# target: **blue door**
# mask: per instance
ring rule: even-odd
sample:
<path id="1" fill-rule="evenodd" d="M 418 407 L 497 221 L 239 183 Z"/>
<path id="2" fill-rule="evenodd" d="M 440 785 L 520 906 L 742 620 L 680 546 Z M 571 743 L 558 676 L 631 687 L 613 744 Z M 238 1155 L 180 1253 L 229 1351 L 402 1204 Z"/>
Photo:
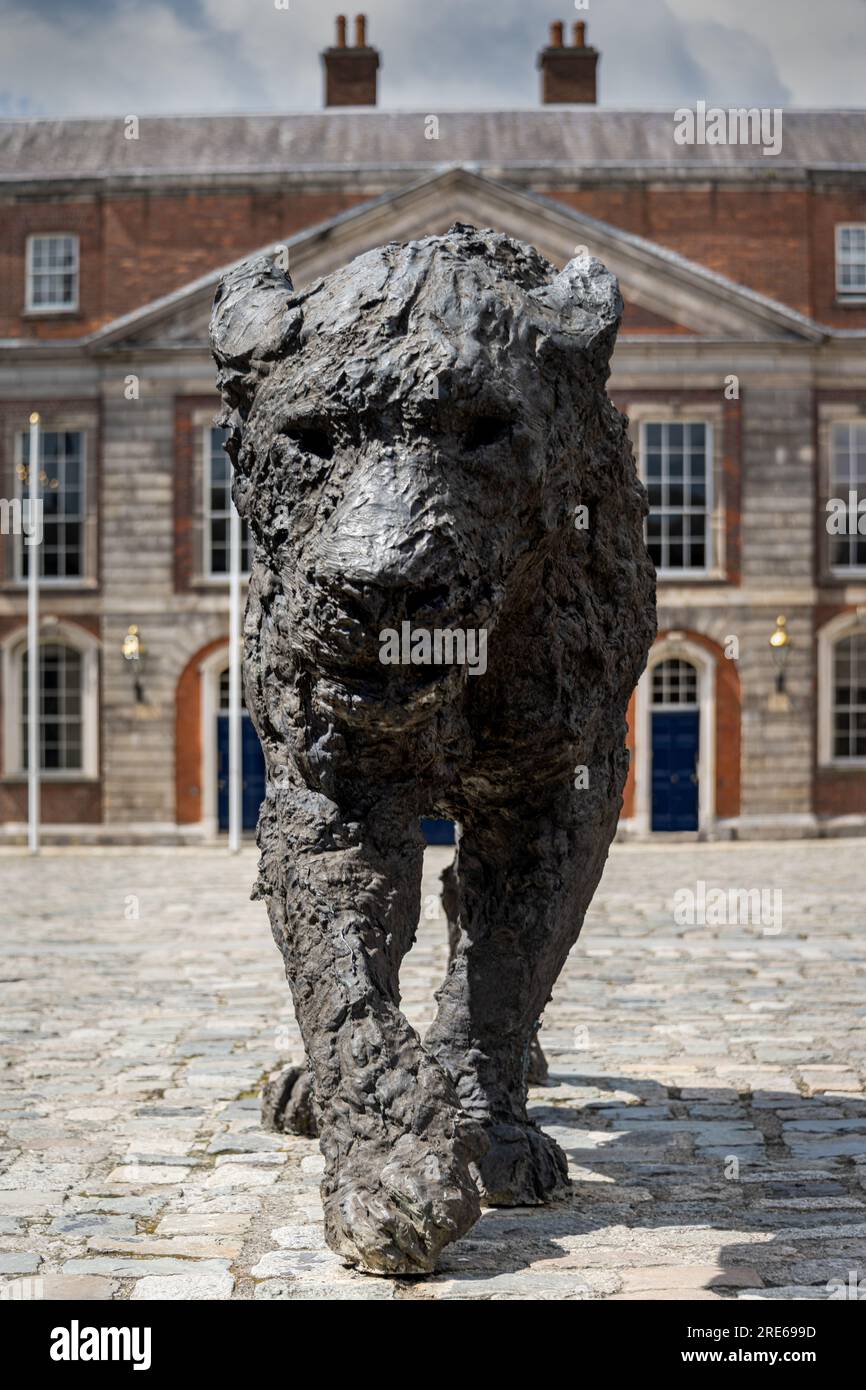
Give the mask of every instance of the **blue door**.
<path id="1" fill-rule="evenodd" d="M 242 719 L 242 823 L 243 831 L 252 831 L 256 828 L 260 806 L 265 794 L 265 767 L 264 758 L 258 738 L 250 718 L 245 715 Z M 228 774 L 229 760 L 228 715 L 219 715 L 217 721 L 218 822 L 220 830 L 228 830 Z"/>
<path id="2" fill-rule="evenodd" d="M 699 710 L 657 711 L 652 713 L 652 831 L 696 831 L 699 825 L 698 794 Z"/>

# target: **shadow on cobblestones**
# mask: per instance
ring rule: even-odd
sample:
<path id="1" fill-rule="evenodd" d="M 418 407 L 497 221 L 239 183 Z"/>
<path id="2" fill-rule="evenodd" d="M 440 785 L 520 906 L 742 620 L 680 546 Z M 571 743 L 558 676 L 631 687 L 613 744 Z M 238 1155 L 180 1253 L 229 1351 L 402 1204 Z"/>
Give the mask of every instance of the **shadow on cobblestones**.
<path id="1" fill-rule="evenodd" d="M 584 1271 L 587 1297 L 607 1293 L 608 1276 L 615 1272 L 623 1281 L 622 1292 L 684 1291 L 729 1296 L 752 1288 L 762 1296 L 830 1297 L 832 1279 L 847 1285 L 850 1274 L 866 1264 L 866 1226 L 863 1222 L 866 1150 L 866 1102 L 849 1095 L 801 1097 L 786 1091 L 738 1092 L 730 1088 L 680 1088 L 644 1078 L 557 1073 L 548 1088 L 535 1090 L 532 1118 L 557 1139 L 569 1157 L 574 1186 L 570 1200 L 542 1211 L 490 1211 L 457 1250 L 453 1268 L 485 1267 L 500 1274 L 539 1269 Z"/>

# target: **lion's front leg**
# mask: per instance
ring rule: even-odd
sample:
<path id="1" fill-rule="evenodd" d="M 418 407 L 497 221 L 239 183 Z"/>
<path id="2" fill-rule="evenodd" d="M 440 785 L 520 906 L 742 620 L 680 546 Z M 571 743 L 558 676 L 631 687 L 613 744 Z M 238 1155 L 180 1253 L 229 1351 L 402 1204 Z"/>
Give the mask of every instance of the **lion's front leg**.
<path id="1" fill-rule="evenodd" d="M 578 936 L 586 909 L 599 879 L 616 826 L 625 767 L 624 757 L 600 757 L 592 790 L 576 790 L 570 781 L 542 789 L 508 805 L 479 809 L 465 816 L 456 867 L 457 943 L 446 980 L 438 994 L 439 1013 L 424 1042 L 454 1079 L 462 1107 L 483 1125 L 490 1143 L 479 1164 L 486 1200 L 493 1205 L 541 1204 L 566 1190 L 568 1161 L 559 1146 L 528 1119 L 526 1107 L 528 1070 L 539 1019 L 568 954 Z"/>
<path id="2" fill-rule="evenodd" d="M 479 1194 L 470 1166 L 485 1148 L 481 1129 L 461 1111 L 452 1081 L 424 1048 L 399 1008 L 398 969 L 417 929 L 423 840 L 412 818 L 391 805 L 376 804 L 363 821 L 345 819 L 335 804 L 319 792 L 296 788 L 274 793 L 264 809 L 259 835 L 263 853 L 262 892 L 267 899 L 273 932 L 283 954 L 310 1066 L 325 1169 L 322 1190 L 328 1244 L 351 1264 L 374 1273 L 417 1274 L 432 1271 L 441 1248 L 466 1232 L 480 1215 Z"/>

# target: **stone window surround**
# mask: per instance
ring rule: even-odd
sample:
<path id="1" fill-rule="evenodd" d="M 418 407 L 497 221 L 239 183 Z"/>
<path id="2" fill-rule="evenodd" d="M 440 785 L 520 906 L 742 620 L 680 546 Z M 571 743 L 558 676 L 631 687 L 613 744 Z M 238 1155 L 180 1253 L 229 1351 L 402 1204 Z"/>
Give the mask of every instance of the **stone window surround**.
<path id="1" fill-rule="evenodd" d="M 99 638 L 72 622 L 56 621 L 48 625 L 43 621 L 40 631 L 40 643 L 70 646 L 82 655 L 82 766 L 76 769 L 52 769 L 40 771 L 40 781 L 69 782 L 97 781 L 99 777 Z M 27 646 L 27 630 L 22 626 L 9 634 L 0 647 L 3 665 L 3 781 L 26 780 L 27 771 L 23 764 L 22 715 L 22 681 L 23 659 Z"/>
<path id="2" fill-rule="evenodd" d="M 34 232 L 27 236 L 25 254 L 25 302 L 24 313 L 28 316 L 76 314 L 79 310 L 80 292 L 80 239 L 78 234 L 70 231 L 52 229 L 41 232 Z M 72 300 L 55 302 L 47 304 L 34 304 L 33 299 L 33 285 L 36 272 L 33 266 L 33 255 L 34 245 L 38 240 L 70 238 L 74 249 L 74 260 L 71 272 L 74 283 L 74 296 Z"/>
<path id="3" fill-rule="evenodd" d="M 192 518 L 193 536 L 193 567 L 192 584 L 212 588 L 229 588 L 229 574 L 211 573 L 209 549 L 209 526 L 210 514 L 208 493 L 209 489 L 210 433 L 214 425 L 214 416 L 218 401 L 211 408 L 193 408 L 190 416 L 194 443 L 192 465 L 193 470 L 192 493 L 194 509 Z M 249 572 L 242 572 L 242 583 L 249 579 Z"/>
<path id="4" fill-rule="evenodd" d="M 820 471 L 818 520 L 820 541 L 819 546 L 819 570 L 822 577 L 836 583 L 850 580 L 861 584 L 866 578 L 866 566 L 832 566 L 830 562 L 830 538 L 826 525 L 827 514 L 826 502 L 835 495 L 831 485 L 832 457 L 832 428 L 834 424 L 845 423 L 866 424 L 866 396 L 849 402 L 822 400 L 818 398 L 818 446 Z"/>
<path id="5" fill-rule="evenodd" d="M 707 564 L 703 570 L 661 569 L 657 571 L 659 582 L 694 583 L 717 582 L 726 580 L 726 527 L 723 444 L 724 422 L 723 404 L 706 401 L 670 401 L 662 395 L 655 401 L 646 398 L 630 402 L 626 396 L 625 412 L 629 421 L 629 428 L 641 481 L 646 482 L 643 467 L 643 439 L 645 426 L 650 423 L 704 423 L 708 433 L 707 459 L 710 463 L 707 476 L 708 501 L 707 514 Z"/>
<path id="6" fill-rule="evenodd" d="M 40 412 L 40 432 L 78 432 L 82 434 L 83 487 L 85 511 L 83 572 L 81 576 L 40 578 L 40 590 L 70 590 L 95 589 L 98 585 L 98 514 L 97 509 L 98 485 L 95 442 L 97 433 L 98 418 L 94 410 L 74 409 Z M 18 467 L 26 463 L 24 436 L 28 434 L 27 416 L 22 410 L 21 419 L 9 419 L 5 441 L 6 473 L 4 490 L 7 497 L 19 495 Z M 14 545 L 8 548 L 8 558 L 2 582 L 6 588 L 26 591 L 27 579 L 20 577 L 18 554 L 21 538 L 16 536 Z"/>
<path id="7" fill-rule="evenodd" d="M 866 222 L 843 222 L 836 224 L 834 241 L 835 251 L 835 291 L 837 303 L 856 304 L 866 302 L 866 287 L 853 289 L 845 287 L 841 284 L 841 269 L 843 263 L 841 257 L 841 243 L 843 230 L 860 229 L 866 231 Z"/>
<path id="8" fill-rule="evenodd" d="M 833 752 L 834 678 L 835 649 L 837 642 L 851 636 L 862 634 L 866 635 L 866 607 L 838 614 L 819 629 L 817 636 L 818 714 L 818 767 L 835 771 L 862 771 L 866 766 L 866 758 L 839 758 Z"/>

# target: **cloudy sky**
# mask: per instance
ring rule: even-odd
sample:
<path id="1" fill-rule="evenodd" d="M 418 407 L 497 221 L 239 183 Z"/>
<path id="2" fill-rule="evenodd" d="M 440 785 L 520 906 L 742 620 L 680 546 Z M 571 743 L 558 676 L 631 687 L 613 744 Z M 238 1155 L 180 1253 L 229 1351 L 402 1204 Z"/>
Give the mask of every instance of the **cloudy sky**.
<path id="1" fill-rule="evenodd" d="M 384 108 L 436 110 L 451 108 L 535 106 L 539 98 L 535 57 L 554 18 L 588 20 L 590 41 L 601 49 L 600 100 L 604 106 L 675 107 L 703 99 L 717 105 L 862 107 L 866 66 L 866 0 L 591 0 L 578 11 L 575 0 L 359 0 L 370 19 L 370 39 L 383 53 L 379 102 Z M 79 116 L 106 114 L 317 109 L 321 106 L 320 50 L 332 41 L 333 19 L 342 4 L 313 0 L 29 0 L 0 0 L 0 115 Z"/>

